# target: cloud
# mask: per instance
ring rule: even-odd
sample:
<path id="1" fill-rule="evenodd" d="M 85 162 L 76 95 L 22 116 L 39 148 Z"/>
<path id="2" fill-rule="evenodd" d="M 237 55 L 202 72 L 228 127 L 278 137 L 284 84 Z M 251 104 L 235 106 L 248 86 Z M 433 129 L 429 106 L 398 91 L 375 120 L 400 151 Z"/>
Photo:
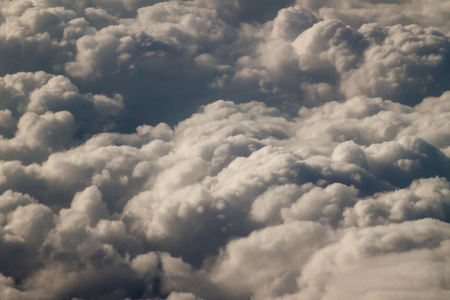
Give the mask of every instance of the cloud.
<path id="1" fill-rule="evenodd" d="M 295 280 L 309 256 L 324 243 L 328 240 L 327 230 L 319 224 L 311 222 L 291 222 L 282 225 L 267 227 L 260 231 L 253 232 L 248 237 L 231 241 L 218 261 L 212 272 L 212 280 L 225 285 L 232 296 L 237 298 L 254 297 L 275 297 L 298 290 L 297 284 Z"/>
<path id="2" fill-rule="evenodd" d="M 360 201 L 354 206 L 344 211 L 345 218 L 343 222 L 348 226 L 356 226 L 363 227 L 388 224 L 392 222 L 421 219 L 425 216 L 440 220 L 447 221 L 448 215 L 448 201 L 445 195 L 448 190 L 448 182 L 440 178 L 430 178 L 428 179 L 421 179 L 413 182 L 408 188 L 387 193 L 375 194 L 373 198 L 370 197 L 364 201 Z"/>
<path id="3" fill-rule="evenodd" d="M 441 1 L 331 1 L 151 1 L 129 0 L 51 1 L 0 1 L 0 299 L 155 299 L 411 299 L 447 299 L 450 205 L 450 114 L 447 60 L 449 52 L 448 4 Z"/>
<path id="4" fill-rule="evenodd" d="M 344 93 L 348 96 L 363 94 L 373 96 L 377 95 L 387 99 L 394 99 L 399 102 L 411 105 L 420 102 L 423 95 L 437 95 L 442 92 L 442 88 L 446 89 L 446 75 L 445 64 L 449 47 L 447 38 L 445 38 L 444 33 L 435 28 L 427 28 L 423 29 L 416 25 L 401 26 L 395 25 L 386 30 L 386 39 L 365 52 L 365 65 L 349 73 L 343 84 Z M 370 90 L 361 91 L 367 82 Z M 366 31 L 365 26 L 361 26 L 361 31 Z M 372 33 L 363 32 L 367 35 Z M 409 89 L 410 93 L 404 91 Z"/>
<path id="5" fill-rule="evenodd" d="M 26 163 L 43 161 L 51 153 L 65 149 L 77 143 L 77 138 L 114 127 L 112 120 L 123 110 L 122 96 L 117 94 L 110 98 L 104 95 L 80 94 L 77 88 L 71 83 L 69 79 L 60 75 L 54 76 L 41 71 L 34 73 L 18 73 L 1 78 L 0 90 L 3 95 L 2 108 L 2 127 L 4 134 L 0 140 L 3 146 L 0 152 L 5 160 L 18 159 Z"/>
<path id="6" fill-rule="evenodd" d="M 154 286 L 156 278 L 163 278 L 177 293 L 192 292 L 199 297 L 208 298 L 215 294 L 230 298 L 262 295 L 279 296 L 286 292 L 295 293 L 299 287 L 296 279 L 302 272 L 302 265 L 290 271 L 284 261 L 278 262 L 259 279 L 248 275 L 249 281 L 239 280 L 240 289 L 229 292 L 230 286 L 237 286 L 228 280 L 237 276 L 227 274 L 233 270 L 230 259 L 239 253 L 236 246 L 266 233 L 281 238 L 277 231 L 291 230 L 292 234 L 315 240 L 318 232 L 305 233 L 306 227 L 319 228 L 326 238 L 316 246 L 292 245 L 292 253 L 280 255 L 291 260 L 299 248 L 309 249 L 302 261 L 335 239 L 340 239 L 340 228 L 378 226 L 431 217 L 446 221 L 448 212 L 445 195 L 448 191 L 448 171 L 438 171 L 446 156 L 438 149 L 423 140 L 400 135 L 421 121 L 415 109 L 379 99 L 354 99 L 343 103 L 332 102 L 320 108 L 302 109 L 298 118 L 287 118 L 279 111 L 257 102 L 239 105 L 223 101 L 211 104 L 172 130 L 166 125 L 140 127 L 137 133 L 131 135 L 105 133 L 94 136 L 81 145 L 62 153 L 54 153 L 40 166 L 14 166 L 22 177 L 5 177 L 5 186 L 22 186 L 12 180 L 29 180 L 38 184 L 43 181 L 48 188 L 31 193 L 52 208 L 60 207 L 54 231 L 48 235 L 46 249 L 52 253 L 64 253 L 82 261 L 87 269 L 93 263 L 78 251 L 104 251 L 102 247 L 109 247 L 108 256 L 125 269 L 119 272 L 137 272 L 131 281 L 142 285 L 139 275 L 151 281 L 146 289 L 170 294 L 170 288 Z M 167 276 L 154 260 L 148 267 L 131 264 L 133 271 L 128 270 L 125 254 L 143 255 L 147 251 L 164 251 L 168 257 L 181 256 L 187 269 L 183 280 Z M 337 135 L 336 132 L 364 132 L 366 126 L 376 124 L 376 118 L 384 118 L 387 112 L 394 112 L 406 121 L 396 126 L 390 134 L 368 136 L 360 141 L 353 135 Z M 382 170 L 393 167 L 400 172 L 405 172 L 400 183 Z M 43 273 L 65 270 L 67 262 L 63 260 L 49 269 L 38 271 Z M 192 266 L 199 268 L 208 259 L 213 259 L 215 267 L 197 271 Z M 414 178 L 441 176 L 433 179 L 414 181 L 410 187 L 402 186 Z M 251 253 L 265 248 L 258 241 Z M 210 287 L 203 294 L 196 283 Z M 74 288 L 85 283 L 74 277 Z M 286 279 L 269 285 L 278 275 Z M 73 293 L 68 290 L 54 290 L 55 294 Z M 240 273 L 243 262 L 251 263 L 244 256 L 242 263 L 237 263 Z M 281 242 L 270 240 L 273 247 L 280 247 Z M 270 255 L 276 257 L 281 254 L 275 248 Z M 198 271 L 194 281 L 186 279 Z M 29 287 L 35 287 L 35 279 L 30 279 Z M 316 136 L 307 128 L 316 127 Z M 255 255 L 257 261 L 267 254 Z M 179 272 L 177 266 L 169 272 Z M 437 192 L 430 195 L 430 187 Z M 286 237 L 286 242 L 297 238 Z M 59 196 L 59 201 L 50 200 Z M 223 255 L 218 253 L 223 246 Z"/>
<path id="7" fill-rule="evenodd" d="M 300 286 L 306 288 L 292 298 L 301 299 L 343 299 L 347 297 L 360 297 L 368 299 L 374 299 L 380 296 L 391 296 L 399 299 L 410 297 L 434 297 L 438 299 L 446 297 L 447 292 L 438 287 L 449 285 L 443 277 L 446 267 L 446 259 L 442 260 L 448 244 L 440 239 L 447 239 L 448 225 L 431 219 L 424 219 L 415 223 L 406 222 L 399 224 L 366 228 L 360 231 L 351 229 L 342 237 L 341 242 L 324 248 L 313 257 L 299 280 Z M 351 278 L 356 279 L 364 288 L 350 284 Z M 406 279 L 399 274 L 409 274 Z M 392 285 L 396 286 L 396 292 L 392 291 Z M 419 273 L 412 270 L 423 270 Z M 412 266 L 410 261 L 415 261 Z"/>

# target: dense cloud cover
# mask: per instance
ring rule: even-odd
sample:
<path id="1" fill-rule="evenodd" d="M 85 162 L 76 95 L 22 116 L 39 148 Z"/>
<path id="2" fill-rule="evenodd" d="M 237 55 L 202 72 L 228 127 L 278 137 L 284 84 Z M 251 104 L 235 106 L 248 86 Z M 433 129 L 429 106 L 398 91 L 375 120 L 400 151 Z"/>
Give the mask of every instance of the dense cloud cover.
<path id="1" fill-rule="evenodd" d="M 450 45 L 450 5 L 447 1 L 289 0 L 197 0 L 187 1 L 99 0 L 66 1 L 40 0 L 0 0 L 0 298 L 8 300 L 199 299 L 331 299 L 425 299 L 442 300 L 450 298 Z"/>

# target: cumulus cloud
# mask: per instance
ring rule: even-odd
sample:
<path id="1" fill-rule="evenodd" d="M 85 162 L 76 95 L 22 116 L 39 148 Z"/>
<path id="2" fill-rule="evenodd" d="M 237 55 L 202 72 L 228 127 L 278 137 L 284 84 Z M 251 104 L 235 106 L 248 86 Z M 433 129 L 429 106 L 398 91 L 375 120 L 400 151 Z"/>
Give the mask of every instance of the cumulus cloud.
<path id="1" fill-rule="evenodd" d="M 0 0 L 0 299 L 147 299 L 189 300 L 194 299 L 447 299 L 449 295 L 450 205 L 450 97 L 448 75 L 449 39 L 448 4 L 441 1 L 316 1 L 156 1 L 124 0 L 104 1 Z"/>
<path id="2" fill-rule="evenodd" d="M 25 73 L 21 72 L 1 78 L 0 86 L 2 97 L 2 127 L 4 134 L 0 140 L 2 147 L 0 151 L 3 159 L 17 159 L 27 163 L 40 162 L 53 152 L 69 148 L 76 143 L 77 137 L 88 135 L 114 127 L 113 120 L 123 110 L 122 96 L 118 93 L 111 98 L 104 95 L 80 94 L 76 86 L 71 83 L 69 79 L 61 75 L 56 76 L 40 71 L 35 73 Z"/>

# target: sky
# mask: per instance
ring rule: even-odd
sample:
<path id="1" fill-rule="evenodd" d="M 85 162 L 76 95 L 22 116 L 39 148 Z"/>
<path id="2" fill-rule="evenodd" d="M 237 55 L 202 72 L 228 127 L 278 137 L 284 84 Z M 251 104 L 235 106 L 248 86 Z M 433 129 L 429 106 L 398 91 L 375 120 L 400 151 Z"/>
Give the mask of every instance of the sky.
<path id="1" fill-rule="evenodd" d="M 244 300 L 271 299 L 276 300 L 413 299 L 450 300 L 450 1 L 386 0 L 178 0 L 162 1 L 140 0 L 0 0 L 0 298 L 8 300 Z"/>

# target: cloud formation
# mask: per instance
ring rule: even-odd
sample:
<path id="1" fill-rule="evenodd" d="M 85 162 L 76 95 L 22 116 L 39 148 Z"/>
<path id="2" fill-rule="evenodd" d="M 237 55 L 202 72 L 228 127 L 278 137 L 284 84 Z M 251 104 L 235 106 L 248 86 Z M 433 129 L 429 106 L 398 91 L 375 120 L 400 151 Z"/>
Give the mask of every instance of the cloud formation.
<path id="1" fill-rule="evenodd" d="M 450 95 L 448 60 L 450 50 L 448 14 L 450 6 L 442 1 L 323 1 L 151 1 L 129 0 L 102 1 L 0 0 L 0 298 L 13 300 L 40 299 L 170 299 L 443 299 L 449 299 L 450 217 Z"/>

